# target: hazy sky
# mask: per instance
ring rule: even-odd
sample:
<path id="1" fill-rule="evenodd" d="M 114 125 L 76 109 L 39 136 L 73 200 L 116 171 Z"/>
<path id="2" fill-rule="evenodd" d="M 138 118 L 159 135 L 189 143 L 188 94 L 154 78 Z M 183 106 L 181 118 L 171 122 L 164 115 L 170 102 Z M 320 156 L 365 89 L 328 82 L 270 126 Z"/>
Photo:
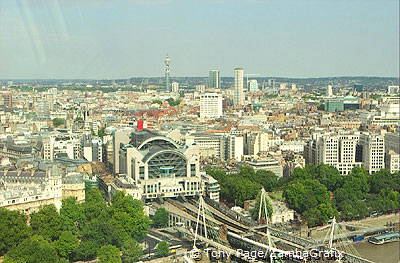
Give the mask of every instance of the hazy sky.
<path id="1" fill-rule="evenodd" d="M 0 0 L 0 78 L 124 78 L 136 76 L 163 76 L 163 61 L 167 53 L 171 56 L 171 76 L 207 76 L 210 69 L 220 69 L 223 76 L 233 76 L 233 69 L 239 65 L 248 73 L 256 73 L 262 76 L 308 77 L 365 75 L 370 76 L 399 76 L 399 0 L 393 0 Z"/>

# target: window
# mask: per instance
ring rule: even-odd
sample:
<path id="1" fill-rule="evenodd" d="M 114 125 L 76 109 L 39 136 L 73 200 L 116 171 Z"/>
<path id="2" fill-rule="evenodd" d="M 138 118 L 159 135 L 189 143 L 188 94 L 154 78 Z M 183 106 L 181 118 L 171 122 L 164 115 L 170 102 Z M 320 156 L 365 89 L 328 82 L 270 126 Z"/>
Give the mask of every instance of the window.
<path id="1" fill-rule="evenodd" d="M 145 178 L 145 167 L 141 166 L 140 168 L 139 166 L 139 179 L 144 180 Z"/>

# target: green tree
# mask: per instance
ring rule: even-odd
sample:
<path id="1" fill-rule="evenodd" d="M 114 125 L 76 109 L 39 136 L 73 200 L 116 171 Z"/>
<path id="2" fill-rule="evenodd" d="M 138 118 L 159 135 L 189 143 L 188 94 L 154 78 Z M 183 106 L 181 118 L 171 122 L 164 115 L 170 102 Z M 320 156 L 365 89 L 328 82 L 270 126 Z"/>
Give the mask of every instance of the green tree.
<path id="1" fill-rule="evenodd" d="M 33 263 L 57 263 L 66 262 L 66 260 L 61 259 L 57 254 L 56 249 L 46 240 L 40 236 L 36 235 L 24 240 L 15 247 L 10 250 L 4 257 L 4 263 L 18 262 Z"/>
<path id="2" fill-rule="evenodd" d="M 151 221 L 144 213 L 143 205 L 142 205 L 141 201 L 133 199 L 133 197 L 125 194 L 124 192 L 117 192 L 113 198 L 111 207 L 113 212 L 113 221 L 122 228 L 126 230 L 129 235 L 138 241 L 142 241 L 146 234 L 150 226 Z"/>
<path id="3" fill-rule="evenodd" d="M 244 165 L 239 168 L 239 176 L 245 176 L 243 177 L 247 176 L 251 178 L 255 175 L 254 167 L 253 169 L 252 167 L 248 165 Z"/>
<path id="4" fill-rule="evenodd" d="M 133 263 L 139 261 L 140 258 L 143 254 L 143 250 L 139 243 L 132 239 L 130 239 L 125 241 L 122 247 L 122 252 L 123 262 L 126 263 Z"/>
<path id="5" fill-rule="evenodd" d="M 164 241 L 160 241 L 157 246 L 156 251 L 157 249 L 157 254 L 161 256 L 165 256 L 169 255 L 169 246 L 168 242 L 163 240 Z"/>
<path id="6" fill-rule="evenodd" d="M 83 228 L 81 233 L 82 237 L 82 241 L 88 242 L 92 242 L 98 249 L 102 246 L 110 244 L 119 247 L 121 247 L 124 240 L 128 238 L 127 234 L 123 231 L 121 231 L 121 228 L 113 224 L 112 220 L 98 219 L 93 219 L 85 224 Z"/>
<path id="7" fill-rule="evenodd" d="M 27 238 L 31 235 L 31 229 L 27 226 L 26 221 L 26 216 L 21 213 L 17 211 L 11 211 L 0 207 L 0 256 L 4 255 L 7 251 L 17 245 L 23 240 Z"/>
<path id="8" fill-rule="evenodd" d="M 335 201 L 337 206 L 342 207 L 342 202 L 354 202 L 365 199 L 368 193 L 369 189 L 368 179 L 368 175 L 365 170 L 359 167 L 355 167 L 350 174 L 343 178 L 343 183 L 342 187 L 337 189 L 334 193 Z"/>
<path id="9" fill-rule="evenodd" d="M 258 219 L 260 206 L 261 193 L 257 194 L 256 203 L 254 207 L 250 212 L 253 219 L 256 220 Z M 266 203 L 267 209 L 267 213 L 269 218 L 271 218 L 273 212 L 273 208 L 270 202 L 269 198 L 267 198 L 267 205 Z M 265 216 L 264 208 L 263 207 L 261 213 L 262 218 L 266 217 Z"/>
<path id="10" fill-rule="evenodd" d="M 79 242 L 78 238 L 71 232 L 69 231 L 65 231 L 61 233 L 59 240 L 55 241 L 55 247 L 58 253 L 58 255 L 64 258 L 71 260 L 72 260 L 74 251 L 79 247 Z"/>
<path id="11" fill-rule="evenodd" d="M 340 187 L 342 177 L 339 172 L 335 167 L 324 164 L 321 164 L 317 166 L 311 166 L 307 167 L 310 171 L 312 175 L 313 179 L 317 180 L 328 188 L 328 190 L 333 191 Z"/>
<path id="12" fill-rule="evenodd" d="M 58 127 L 64 124 L 65 120 L 61 118 L 56 118 L 52 120 L 53 126 Z"/>
<path id="13" fill-rule="evenodd" d="M 336 210 L 331 203 L 323 203 L 315 207 L 313 207 L 309 209 L 304 212 L 302 218 L 306 221 L 308 226 L 310 227 L 314 227 L 314 226 L 326 224 L 332 218 L 337 216 L 337 212 Z"/>
<path id="14" fill-rule="evenodd" d="M 92 189 L 87 189 L 86 194 L 86 198 L 85 203 L 82 204 L 84 209 L 85 217 L 87 221 L 91 221 L 93 219 L 98 219 L 100 218 L 105 220 L 109 219 L 111 214 L 111 210 L 109 206 L 107 204 L 103 196 L 103 195 L 99 189 L 91 188 Z"/>
<path id="15" fill-rule="evenodd" d="M 153 223 L 152 222 L 153 227 L 165 227 L 168 225 L 169 219 L 169 215 L 168 211 L 164 208 L 161 208 L 157 209 L 152 219 Z"/>
<path id="16" fill-rule="evenodd" d="M 392 174 L 388 170 L 384 169 L 381 170 L 371 175 L 369 182 L 370 188 L 370 192 L 375 194 L 379 194 L 382 190 L 386 189 L 393 190 L 399 192 L 400 190 L 400 172 Z"/>
<path id="17" fill-rule="evenodd" d="M 176 106 L 180 104 L 181 102 L 181 100 L 179 99 L 175 100 L 172 98 L 168 98 L 166 101 L 168 102 L 170 106 Z"/>
<path id="18" fill-rule="evenodd" d="M 273 191 L 277 188 L 278 184 L 278 179 L 280 178 L 273 173 L 273 172 L 265 170 L 258 170 L 253 176 L 252 180 L 262 185 L 267 192 Z"/>
<path id="19" fill-rule="evenodd" d="M 367 206 L 366 203 L 360 200 L 356 200 L 354 201 L 345 201 L 341 203 L 338 207 L 340 211 L 340 215 L 341 219 L 347 220 L 360 219 L 365 217 L 369 215 L 369 211 Z"/>
<path id="20" fill-rule="evenodd" d="M 82 204 L 78 203 L 75 197 L 68 197 L 70 198 L 63 199 L 62 202 L 62 206 L 60 210 L 60 216 L 62 221 L 63 229 L 64 230 L 73 231 L 71 232 L 77 233 L 79 229 L 81 229 L 82 226 L 86 219 L 84 207 Z"/>
<path id="21" fill-rule="evenodd" d="M 105 127 L 103 127 L 99 129 L 98 132 L 98 136 L 102 138 L 105 136 Z"/>
<path id="22" fill-rule="evenodd" d="M 250 181 L 252 180 L 241 178 L 243 179 L 236 179 L 232 177 L 230 181 L 231 183 L 231 193 L 229 194 L 232 194 L 237 205 L 239 205 L 243 206 L 244 201 L 248 200 L 252 200 L 256 198 L 261 188 L 261 186 L 257 183 Z"/>
<path id="23" fill-rule="evenodd" d="M 284 190 L 283 195 L 290 208 L 295 210 L 300 213 L 324 203 L 326 204 L 330 202 L 330 196 L 328 191 L 326 187 L 318 182 L 317 180 L 312 180 L 308 179 L 303 181 L 298 180 L 289 184 Z"/>
<path id="24" fill-rule="evenodd" d="M 206 169 L 206 173 L 211 176 L 215 179 L 221 183 L 221 182 L 225 181 L 226 177 L 227 177 L 226 172 L 224 169 L 217 167 L 209 167 L 207 168 Z"/>
<path id="25" fill-rule="evenodd" d="M 32 213 L 31 218 L 30 224 L 32 228 L 34 234 L 37 234 L 51 241 L 57 240 L 62 230 L 62 223 L 61 218 L 56 209 L 55 205 L 46 205 L 41 208 L 38 212 Z"/>
<path id="26" fill-rule="evenodd" d="M 98 244 L 95 243 L 95 241 L 89 241 L 85 240 L 85 241 L 80 242 L 79 246 L 76 249 L 73 254 L 73 261 L 85 261 L 92 260 L 96 258 L 97 252 L 99 248 Z"/>
<path id="27" fill-rule="evenodd" d="M 98 252 L 99 263 L 122 263 L 120 250 L 116 247 L 111 245 L 105 245 L 100 248 Z"/>

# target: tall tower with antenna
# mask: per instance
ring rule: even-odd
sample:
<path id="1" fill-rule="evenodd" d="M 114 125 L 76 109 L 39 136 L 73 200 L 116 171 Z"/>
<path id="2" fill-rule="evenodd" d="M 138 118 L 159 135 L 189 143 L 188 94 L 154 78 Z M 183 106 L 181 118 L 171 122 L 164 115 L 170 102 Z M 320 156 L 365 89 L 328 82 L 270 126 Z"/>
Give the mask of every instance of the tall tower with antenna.
<path id="1" fill-rule="evenodd" d="M 167 55 L 164 62 L 165 64 L 165 80 L 166 88 L 166 92 L 170 92 L 171 91 L 170 86 L 170 58 L 167 53 Z"/>

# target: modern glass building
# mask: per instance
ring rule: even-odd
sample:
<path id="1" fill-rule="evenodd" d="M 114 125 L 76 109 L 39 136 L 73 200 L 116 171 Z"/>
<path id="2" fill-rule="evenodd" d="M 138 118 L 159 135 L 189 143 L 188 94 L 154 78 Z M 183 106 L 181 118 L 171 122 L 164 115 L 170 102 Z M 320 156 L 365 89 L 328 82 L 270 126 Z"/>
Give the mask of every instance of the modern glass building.
<path id="1" fill-rule="evenodd" d="M 221 87 L 221 80 L 220 71 L 218 70 L 212 70 L 210 71 L 209 72 L 208 87 L 211 89 L 220 89 Z"/>

